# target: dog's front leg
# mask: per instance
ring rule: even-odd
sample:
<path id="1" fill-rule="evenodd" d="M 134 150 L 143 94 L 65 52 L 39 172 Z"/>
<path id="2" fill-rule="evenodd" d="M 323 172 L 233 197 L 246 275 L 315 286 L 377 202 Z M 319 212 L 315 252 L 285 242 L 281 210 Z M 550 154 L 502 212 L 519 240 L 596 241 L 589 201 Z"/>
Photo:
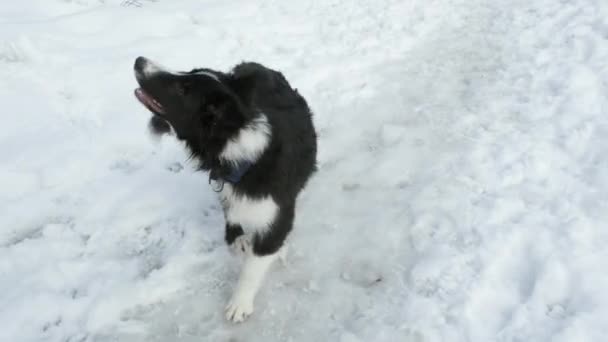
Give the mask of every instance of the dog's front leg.
<path id="1" fill-rule="evenodd" d="M 242 235 L 235 239 L 234 245 L 246 246 L 238 251 L 244 253 L 245 259 L 236 288 L 226 308 L 226 317 L 229 321 L 238 322 L 242 322 L 253 312 L 255 297 L 262 284 L 266 274 L 274 261 L 283 255 L 284 242 L 292 227 L 294 217 L 293 206 L 288 206 L 280 211 L 279 215 L 269 227 L 251 234 Z"/>
<path id="2" fill-rule="evenodd" d="M 226 243 L 230 246 L 232 246 L 236 239 L 241 236 L 245 234 L 242 228 L 239 224 L 236 224 L 226 223 L 225 228 L 225 239 Z"/>
<path id="3" fill-rule="evenodd" d="M 256 295 L 262 284 L 268 270 L 277 257 L 279 253 L 261 256 L 257 255 L 250 249 L 245 249 L 245 258 L 236 288 L 226 308 L 226 317 L 229 321 L 236 322 L 242 322 L 254 311 L 254 302 Z"/>

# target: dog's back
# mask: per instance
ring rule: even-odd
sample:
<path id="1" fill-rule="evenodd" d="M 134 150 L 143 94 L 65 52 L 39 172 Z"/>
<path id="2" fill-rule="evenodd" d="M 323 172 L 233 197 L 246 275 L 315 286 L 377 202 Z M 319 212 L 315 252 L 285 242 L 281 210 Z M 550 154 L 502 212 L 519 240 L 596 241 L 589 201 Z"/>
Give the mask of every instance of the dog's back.
<path id="1" fill-rule="evenodd" d="M 281 73 L 265 67 L 259 64 L 249 62 L 238 65 L 233 72 L 235 78 L 242 80 L 242 86 L 237 93 L 247 100 L 253 108 L 257 109 L 266 115 L 272 129 L 272 141 L 269 148 L 259 161 L 258 165 L 265 165 L 264 170 L 272 180 L 273 194 L 284 198 L 289 201 L 294 199 L 303 188 L 310 177 L 316 169 L 317 138 L 312 118 L 312 113 L 305 99 L 293 88 Z"/>

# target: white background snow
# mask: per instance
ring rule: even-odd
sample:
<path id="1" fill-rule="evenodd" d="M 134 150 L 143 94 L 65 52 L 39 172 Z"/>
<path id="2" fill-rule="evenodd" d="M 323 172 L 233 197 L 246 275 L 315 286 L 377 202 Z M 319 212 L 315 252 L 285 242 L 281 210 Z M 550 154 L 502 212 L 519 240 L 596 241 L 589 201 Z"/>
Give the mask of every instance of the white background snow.
<path id="1" fill-rule="evenodd" d="M 123 0 L 3 0 L 0 11 L 0 342 L 196 341 L 414 341 L 608 341 L 608 0 L 358 0 L 296 1 L 140 0 L 141 7 L 121 5 Z M 222 311 L 236 281 L 240 265 L 223 244 L 223 217 L 205 174 L 195 172 L 183 147 L 172 138 L 151 139 L 146 127 L 149 114 L 133 97 L 132 63 L 141 54 L 177 70 L 199 66 L 227 70 L 242 60 L 254 60 L 281 71 L 311 103 L 320 137 L 320 170 L 301 198 L 287 266 L 275 265 L 256 301 L 256 312 L 245 324 L 235 325 L 225 322 Z"/>

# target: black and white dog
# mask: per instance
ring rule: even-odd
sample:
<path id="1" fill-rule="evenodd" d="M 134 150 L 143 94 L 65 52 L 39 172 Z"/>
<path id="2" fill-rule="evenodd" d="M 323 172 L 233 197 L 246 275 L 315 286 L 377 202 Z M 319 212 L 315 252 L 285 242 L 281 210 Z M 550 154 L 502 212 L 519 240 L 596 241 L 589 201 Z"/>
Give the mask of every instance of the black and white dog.
<path id="1" fill-rule="evenodd" d="M 226 308 L 226 319 L 240 323 L 253 312 L 255 297 L 269 268 L 275 259 L 284 252 L 284 242 L 293 225 L 297 197 L 316 169 L 317 139 L 310 110 L 304 98 L 293 89 L 281 73 L 255 63 L 241 63 L 228 73 L 199 68 L 188 72 L 172 72 L 142 57 L 138 57 L 134 64 L 135 75 L 140 87 L 134 91 L 137 99 L 153 113 L 149 125 L 156 135 L 173 131 L 177 138 L 185 143 L 192 155 L 200 164 L 200 169 L 209 172 L 209 177 L 217 186 L 225 217 L 225 240 L 233 249 L 245 257 L 238 284 Z"/>

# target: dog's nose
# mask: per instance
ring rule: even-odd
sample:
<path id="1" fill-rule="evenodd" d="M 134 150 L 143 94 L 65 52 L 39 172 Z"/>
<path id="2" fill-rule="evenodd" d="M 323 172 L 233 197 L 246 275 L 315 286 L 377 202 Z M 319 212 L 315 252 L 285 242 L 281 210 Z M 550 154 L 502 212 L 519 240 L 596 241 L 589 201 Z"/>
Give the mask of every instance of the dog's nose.
<path id="1" fill-rule="evenodd" d="M 142 72 L 144 69 L 147 63 L 147 59 L 144 57 L 140 57 L 142 56 L 138 57 L 137 57 L 135 61 L 134 68 L 137 71 Z"/>

